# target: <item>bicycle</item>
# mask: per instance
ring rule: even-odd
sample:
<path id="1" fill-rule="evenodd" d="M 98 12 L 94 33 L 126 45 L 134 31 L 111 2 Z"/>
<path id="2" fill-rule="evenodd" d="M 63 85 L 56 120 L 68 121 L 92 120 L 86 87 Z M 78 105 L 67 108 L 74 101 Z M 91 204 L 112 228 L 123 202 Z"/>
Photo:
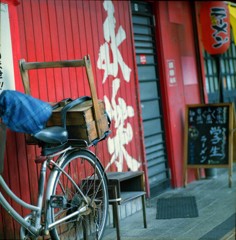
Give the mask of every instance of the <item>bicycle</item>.
<path id="1" fill-rule="evenodd" d="M 68 140 L 68 134 L 65 128 L 57 126 L 54 126 L 45 128 L 33 136 L 38 141 L 39 145 L 42 149 L 42 155 L 35 160 L 36 164 L 41 164 L 41 168 L 38 183 L 38 198 L 36 206 L 25 202 L 14 194 L 7 185 L 2 176 L 4 149 L 0 150 L 0 185 L 4 190 L 12 199 L 23 207 L 31 210 L 31 213 L 25 217 L 20 216 L 11 206 L 0 191 L 0 203 L 13 218 L 21 224 L 20 235 L 21 239 L 36 239 L 41 236 L 47 236 L 53 239 L 101 239 L 105 229 L 108 212 L 108 192 L 106 175 L 102 165 L 96 155 L 87 148 L 92 146 L 83 141 L 78 140 L 74 142 Z M 6 140 L 6 127 L 0 120 L 0 135 L 1 147 L 4 148 Z M 50 172 L 47 181 L 46 174 L 47 170 Z"/>

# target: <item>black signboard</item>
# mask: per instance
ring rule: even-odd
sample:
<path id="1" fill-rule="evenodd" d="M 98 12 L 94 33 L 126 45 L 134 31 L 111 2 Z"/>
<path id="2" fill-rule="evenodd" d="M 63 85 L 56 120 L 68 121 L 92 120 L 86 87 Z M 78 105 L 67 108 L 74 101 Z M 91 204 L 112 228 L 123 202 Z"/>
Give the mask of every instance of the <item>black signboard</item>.
<path id="1" fill-rule="evenodd" d="M 189 107 L 188 112 L 188 164 L 228 164 L 228 160 L 229 132 L 229 106 L 198 106 L 196 107 Z"/>
<path id="2" fill-rule="evenodd" d="M 230 103 L 221 103 L 217 104 L 203 104 L 187 105 L 186 112 L 185 137 L 185 173 L 188 167 L 198 168 L 223 167 L 231 167 L 233 154 L 232 150 L 233 136 L 233 124 L 234 116 L 233 105 Z"/>

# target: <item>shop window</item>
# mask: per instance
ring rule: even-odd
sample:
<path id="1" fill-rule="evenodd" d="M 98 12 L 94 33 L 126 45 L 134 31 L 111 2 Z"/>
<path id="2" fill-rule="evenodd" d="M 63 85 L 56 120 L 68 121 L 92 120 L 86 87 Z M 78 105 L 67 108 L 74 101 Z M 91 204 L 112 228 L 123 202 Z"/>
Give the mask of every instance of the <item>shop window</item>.
<path id="1" fill-rule="evenodd" d="M 234 42 L 233 35 L 232 33 L 231 35 L 231 41 L 229 49 L 223 54 L 220 57 L 220 78 L 222 79 L 223 83 L 223 101 L 226 102 L 234 102 L 236 106 L 236 46 Z M 204 64 L 205 70 L 206 86 L 209 99 L 209 103 L 219 102 L 219 87 L 217 67 L 217 62 L 215 58 L 207 53 L 208 52 L 204 51 Z"/>

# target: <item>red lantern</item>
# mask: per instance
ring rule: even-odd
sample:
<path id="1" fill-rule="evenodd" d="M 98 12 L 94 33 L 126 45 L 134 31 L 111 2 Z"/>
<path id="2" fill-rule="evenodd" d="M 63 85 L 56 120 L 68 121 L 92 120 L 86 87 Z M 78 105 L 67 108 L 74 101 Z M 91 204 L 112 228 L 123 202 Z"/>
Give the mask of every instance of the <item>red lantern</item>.
<path id="1" fill-rule="evenodd" d="M 227 5 L 222 1 L 207 1 L 201 3 L 200 16 L 200 20 L 202 32 L 202 42 L 205 49 L 208 53 L 213 55 L 220 54 L 224 53 L 228 48 L 230 44 L 230 22 L 229 11 Z"/>

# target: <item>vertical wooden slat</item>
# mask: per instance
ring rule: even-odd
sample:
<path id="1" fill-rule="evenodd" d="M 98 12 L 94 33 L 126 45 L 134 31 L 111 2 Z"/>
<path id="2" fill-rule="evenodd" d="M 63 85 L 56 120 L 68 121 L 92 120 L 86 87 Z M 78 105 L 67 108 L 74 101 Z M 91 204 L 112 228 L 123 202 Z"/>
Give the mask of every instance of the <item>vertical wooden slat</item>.
<path id="1" fill-rule="evenodd" d="M 29 0 L 22 2 L 22 9 L 24 17 L 23 24 L 23 26 L 20 26 L 20 29 L 24 29 L 25 37 L 26 51 L 27 52 L 23 53 L 25 58 L 29 61 L 35 60 L 37 58 L 36 53 L 37 50 L 34 42 L 38 40 L 35 34 L 34 25 L 35 23 L 33 19 L 33 12 L 34 10 Z M 26 154 L 28 169 L 28 177 L 27 175 L 25 176 L 26 180 L 24 181 L 27 181 L 27 176 L 29 180 L 28 187 L 29 185 L 30 197 L 29 202 L 35 202 L 36 200 L 36 194 L 35 189 L 37 189 L 37 170 L 34 165 L 32 161 L 35 157 L 35 147 L 31 146 L 30 146 L 25 149 L 27 149 Z M 31 93 L 34 97 L 38 97 L 40 96 L 40 92 L 38 91 L 39 87 L 39 83 L 37 81 L 37 74 L 36 72 L 32 72 L 29 74 L 31 79 L 35 80 L 31 82 L 32 89 L 31 87 L 32 93 Z"/>
<path id="2" fill-rule="evenodd" d="M 105 3 L 102 1 L 96 1 L 96 10 L 97 18 L 96 20 L 98 29 L 97 30 L 99 46 L 97 56 L 95 56 L 96 64 L 96 72 L 98 84 L 102 85 L 103 91 L 103 96 L 100 95 L 101 98 L 104 98 L 105 94 L 109 100 L 111 100 L 112 92 L 112 77 L 110 76 L 109 75 L 105 83 L 103 83 L 104 70 L 98 69 L 97 64 L 97 63 L 99 56 L 100 47 L 105 43 L 103 26 L 104 22 L 107 17 L 107 11 L 105 11 L 103 4 Z M 110 161 L 111 157 L 109 154 L 107 155 L 108 148 L 108 144 L 107 141 L 102 143 L 103 145 L 104 156 L 101 155 L 102 161 L 103 161 L 103 165 L 106 166 Z M 114 120 L 111 126 L 111 127 L 111 129 L 112 133 L 111 133 L 110 137 L 113 137 L 115 135 Z M 110 171 L 115 171 L 114 165 L 113 165 L 107 170 Z"/>
<path id="3" fill-rule="evenodd" d="M 34 32 L 34 36 L 31 37 L 34 39 L 35 45 L 35 53 L 36 61 L 44 61 L 44 54 L 43 35 L 40 12 L 40 5 L 38 0 L 36 0 L 31 2 L 32 8 L 32 17 Z M 32 83 L 32 92 L 38 92 L 39 94 L 39 98 L 45 101 L 47 101 L 47 84 L 45 70 L 41 70 L 36 72 L 35 75 L 35 80 L 38 84 L 37 89 L 34 89 L 35 84 L 33 85 Z"/>
<path id="4" fill-rule="evenodd" d="M 136 98 L 133 99 L 132 105 L 133 105 L 135 109 L 134 108 L 135 113 L 138 113 L 136 117 L 136 122 L 134 128 L 136 129 L 134 137 L 135 141 L 133 144 L 135 144 L 135 146 L 140 146 L 138 158 L 142 159 L 142 163 L 146 163 L 145 155 L 146 157 L 145 151 L 144 134 L 143 129 L 143 125 L 141 125 L 142 121 L 142 115 L 141 111 L 142 111 L 140 102 L 140 92 L 138 78 L 138 72 L 136 62 L 134 39 L 133 33 L 131 28 L 128 34 L 130 35 L 126 36 L 130 39 L 130 44 L 129 42 L 128 48 L 132 49 L 133 55 L 132 54 L 132 59 L 129 59 L 133 73 L 133 78 L 132 83 L 133 85 L 130 90 L 135 92 Z M 148 181 L 147 164 L 142 164 L 141 168 L 145 173 L 145 178 L 146 186 L 148 186 Z M 132 25 L 132 17 L 131 10 L 127 16 L 130 20 L 130 24 Z M 146 189 L 148 194 L 149 197 L 149 189 Z"/>
<path id="5" fill-rule="evenodd" d="M 88 1 L 89 8 L 90 10 L 89 12 L 90 26 L 88 29 L 90 29 L 89 34 L 89 38 L 91 38 L 94 40 L 89 42 L 91 43 L 91 44 L 89 48 L 93 55 L 89 54 L 91 58 L 91 62 L 93 70 L 95 82 L 97 93 L 98 96 L 103 96 L 103 92 L 102 85 L 101 81 L 99 81 L 98 77 L 96 64 L 100 45 L 99 40 L 98 33 L 99 29 L 101 32 L 102 28 L 102 27 L 97 25 L 97 13 L 98 9 L 96 9 L 96 2 L 94 1 Z"/>
<path id="6" fill-rule="evenodd" d="M 34 27 L 32 19 L 33 19 L 32 12 L 32 7 L 29 0 L 22 2 L 22 9 L 24 17 L 22 29 L 24 29 L 25 39 L 26 49 L 26 53 L 25 51 L 24 55 L 28 62 L 29 61 L 35 60 L 37 56 L 36 55 L 35 41 L 34 34 Z M 38 97 L 39 96 L 39 92 L 37 90 L 39 87 L 37 83 L 36 81 L 35 85 L 37 84 L 37 86 L 36 87 L 32 87 L 32 95 L 36 97 Z M 30 74 L 32 77 L 32 79 L 35 79 L 37 77 L 35 72 L 33 72 Z"/>
<path id="7" fill-rule="evenodd" d="M 3 220 L 4 220 L 3 216 L 3 212 L 4 210 L 2 206 L 0 206 L 0 239 L 5 239 L 4 234 L 5 236 L 3 229 Z"/>
<path id="8" fill-rule="evenodd" d="M 77 44 L 75 45 L 78 45 L 80 49 L 79 53 L 80 51 L 81 56 L 85 56 L 87 53 L 86 40 L 84 36 L 85 33 L 84 28 L 85 28 L 84 23 L 83 3 L 82 1 L 76 1 L 77 11 L 78 30 L 79 40 Z M 84 80 L 85 76 L 86 78 L 86 73 L 84 69 L 78 70 L 77 68 L 77 75 L 79 70 L 78 80 L 79 78 L 78 84 L 79 90 L 79 94 L 86 95 L 88 95 L 89 90 Z"/>
<path id="9" fill-rule="evenodd" d="M 95 18 L 92 25 L 92 31 L 96 37 L 94 45 L 95 53 L 95 60 L 93 68 L 94 70 L 95 79 L 95 83 L 97 86 L 98 98 L 103 99 L 105 93 L 108 97 L 109 95 L 109 87 L 109 83 L 106 85 L 102 84 L 103 75 L 102 71 L 97 68 L 97 62 L 99 55 L 100 46 L 104 43 L 103 28 L 103 23 L 104 19 L 103 12 L 103 2 L 99 1 L 91 1 L 91 9 L 93 10 L 91 14 L 95 16 Z M 98 156 L 101 160 L 103 165 L 106 166 L 108 163 L 110 159 L 106 156 L 107 146 L 107 142 L 103 142 L 99 145 L 99 149 L 102 151 L 98 151 Z"/>
<path id="10" fill-rule="evenodd" d="M 73 44 L 72 23 L 73 19 L 71 17 L 71 12 L 70 1 L 64 1 L 63 4 L 63 8 L 65 27 L 66 42 L 67 50 L 67 59 L 75 59 L 74 49 Z M 76 92 L 77 86 L 75 74 L 75 70 L 74 68 L 70 68 L 69 70 L 68 68 L 68 76 L 66 80 L 70 87 L 70 94 L 67 96 L 73 98 L 78 97 L 77 93 Z"/>
<path id="11" fill-rule="evenodd" d="M 60 56 L 59 39 L 59 35 L 57 19 L 56 4 L 55 0 L 51 0 L 51 1 L 47 3 L 48 8 L 48 12 L 49 22 L 50 30 L 49 28 L 50 35 L 48 39 L 45 39 L 45 43 L 46 45 L 49 40 L 51 43 L 52 48 L 51 50 L 52 60 L 56 61 L 61 59 Z M 55 93 L 57 101 L 58 101 L 64 98 L 63 85 L 61 75 L 62 74 L 60 69 L 55 69 L 57 70 L 53 70 L 52 69 L 54 78 L 51 80 L 51 79 L 49 80 L 54 82 L 53 84 L 55 88 L 51 90 L 56 92 Z"/>
<path id="12" fill-rule="evenodd" d="M 42 32 L 42 44 L 44 52 L 43 57 L 40 61 L 52 61 L 52 47 L 53 43 L 51 40 L 51 36 L 50 23 L 49 18 L 51 13 L 49 13 L 48 9 L 48 5 L 47 1 L 44 0 L 39 2 L 40 15 L 40 19 Z M 46 72 L 45 77 L 46 87 L 45 91 L 47 92 L 47 98 L 46 100 L 50 102 L 55 102 L 56 100 L 56 88 L 54 78 L 54 73 L 53 69 L 47 69 Z"/>
<path id="13" fill-rule="evenodd" d="M 15 133 L 10 131 L 8 131 L 7 136 L 6 152 L 7 156 L 7 164 L 6 164 L 8 167 L 8 184 L 10 188 L 11 189 L 12 189 L 17 196 L 21 196 L 20 192 L 19 175 L 19 170 L 18 172 L 19 166 L 18 168 L 19 163 L 17 160 L 17 151 L 16 144 Z M 14 238 L 17 238 L 19 229 L 19 226 L 15 223 L 17 222 L 13 221 L 14 231 L 11 233 L 14 234 Z M 13 201 L 11 201 L 12 207 L 21 214 L 22 214 L 22 208 L 17 204 Z"/>
<path id="14" fill-rule="evenodd" d="M 83 8 L 84 28 L 83 30 L 84 34 L 80 33 L 82 38 L 81 39 L 81 43 L 84 43 L 84 56 L 86 55 L 90 55 L 90 57 L 92 60 L 92 66 L 93 64 L 93 56 L 94 56 L 93 52 L 93 48 L 91 44 L 93 38 L 91 34 L 91 21 L 89 18 L 89 12 L 90 10 L 89 5 L 89 1 L 83 1 Z M 87 80 L 85 80 L 87 75 L 84 75 L 84 77 L 85 91 L 86 95 L 90 95 L 90 91 L 89 89 Z M 83 48 L 82 49 L 83 51 Z"/>
<path id="15" fill-rule="evenodd" d="M 27 57 L 26 56 L 26 51 L 27 53 L 26 46 L 26 39 L 25 35 L 24 20 L 23 8 L 23 4 L 20 4 L 17 8 L 18 16 L 18 20 L 20 32 L 19 37 L 21 52 L 22 59 L 23 58 Z M 21 82 L 19 78 L 18 81 L 16 79 L 16 83 L 17 82 Z"/>
<path id="16" fill-rule="evenodd" d="M 17 160 L 19 164 L 18 166 L 19 172 L 19 177 L 20 191 L 20 195 L 23 201 L 28 202 L 29 202 L 30 196 L 30 191 L 28 181 L 29 183 L 28 174 L 28 168 L 26 156 L 26 152 L 25 139 L 24 134 L 16 134 L 16 148 L 18 160 Z M 31 212 L 28 210 L 23 208 L 23 216 L 25 216 L 29 214 Z"/>
<path id="17" fill-rule="evenodd" d="M 117 13 L 118 24 L 124 29 L 126 36 L 125 40 L 121 43 L 119 47 L 118 47 L 123 59 L 124 63 L 129 67 L 130 67 L 128 62 L 127 53 L 127 43 L 129 40 L 127 37 L 127 31 L 125 28 L 125 19 L 124 6 L 125 2 L 117 2 L 118 6 L 117 5 L 116 9 L 121 9 Z M 122 71 L 119 72 L 121 79 L 119 93 L 120 91 L 120 95 L 125 101 L 127 106 L 131 106 L 131 99 L 133 95 L 134 94 L 127 94 L 130 88 L 131 83 L 132 73 L 129 82 L 127 82 L 124 78 Z M 126 144 L 125 148 L 127 153 L 128 154 L 123 156 L 126 160 L 129 154 L 131 156 L 134 156 L 131 150 L 131 148 L 132 144 L 128 143 L 130 144 Z M 126 128 L 128 123 L 131 124 L 133 119 L 132 117 L 128 117 L 125 122 L 124 128 Z M 128 166 L 124 160 L 125 164 L 125 170 L 128 170 Z M 134 133 L 134 129 L 132 125 L 132 130 Z M 117 30 L 116 34 L 118 34 L 118 30 Z M 122 113 L 125 115 L 126 113 L 127 112 Z M 118 29 L 118 25 L 117 28 Z"/>
<path id="18" fill-rule="evenodd" d="M 84 56 L 88 54 L 88 47 L 87 45 L 89 40 L 87 37 L 86 29 L 87 25 L 86 19 L 85 16 L 85 10 L 87 5 L 88 4 L 83 1 L 78 1 L 77 3 L 78 15 L 79 31 L 81 48 L 81 52 L 82 56 Z M 82 84 L 84 92 L 82 93 L 85 95 L 90 95 L 90 91 L 87 83 L 85 80 L 86 76 L 86 72 L 84 68 L 83 71 L 82 77 L 83 81 L 83 84 Z"/>
<path id="19" fill-rule="evenodd" d="M 71 18 L 72 38 L 73 50 L 74 58 L 77 59 L 81 59 L 82 57 L 81 52 L 81 48 L 79 32 L 79 25 L 77 12 L 77 1 L 70 1 L 70 12 Z M 75 98 L 82 95 L 83 90 L 81 86 L 83 81 L 81 76 L 82 74 L 82 70 L 78 68 L 76 68 L 74 73 L 72 77 L 73 83 L 73 89 L 71 89 L 72 98 Z"/>
<path id="20" fill-rule="evenodd" d="M 7 213 L 5 209 L 1 208 L 1 213 L 0 211 L 2 218 L 2 222 L 1 229 L 2 235 L 5 237 L 2 239 L 14 239 L 14 235 L 16 230 L 14 228 L 14 221 L 11 216 Z M 8 185 L 10 181 L 9 179 L 10 177 L 8 173 L 9 171 L 8 161 L 7 154 L 4 155 L 6 155 L 4 163 L 4 168 L 3 177 L 5 180 Z M 10 198 L 3 192 L 2 193 L 5 197 L 7 201 L 11 203 L 12 202 Z"/>
<path id="21" fill-rule="evenodd" d="M 59 39 L 59 43 L 60 55 L 61 60 L 66 60 L 67 58 L 67 53 L 66 34 L 65 15 L 63 14 L 65 14 L 63 10 L 63 2 L 65 1 L 56 1 L 57 22 L 58 26 L 57 25 L 59 36 L 58 34 Z M 69 74 L 68 69 L 65 68 L 61 70 L 62 74 L 62 80 L 63 86 L 62 84 L 64 98 L 70 97 L 70 84 L 68 80 L 69 78 Z"/>
<path id="22" fill-rule="evenodd" d="M 142 143 L 141 131 L 140 126 L 140 122 L 142 122 L 140 116 L 141 114 L 138 107 L 139 93 L 139 87 L 136 82 L 135 79 L 136 78 L 135 71 L 135 65 L 134 46 L 132 40 L 132 34 L 131 30 L 132 23 L 130 17 L 130 12 L 124 10 L 130 8 L 130 2 L 126 0 L 123 4 L 124 13 L 123 24 L 123 25 L 126 30 L 126 42 L 125 44 L 126 48 L 130 50 L 131 51 L 125 51 L 123 54 L 125 60 L 127 64 L 131 70 L 130 80 L 129 85 L 131 85 L 127 89 L 127 96 L 132 96 L 130 99 L 130 105 L 133 107 L 134 111 L 135 117 L 131 118 L 130 121 L 131 126 L 132 124 L 133 132 L 133 138 L 132 142 L 131 147 L 132 156 L 136 156 L 136 160 L 142 159 L 143 153 L 141 149 Z M 136 146 L 141 146 L 137 149 Z"/>

